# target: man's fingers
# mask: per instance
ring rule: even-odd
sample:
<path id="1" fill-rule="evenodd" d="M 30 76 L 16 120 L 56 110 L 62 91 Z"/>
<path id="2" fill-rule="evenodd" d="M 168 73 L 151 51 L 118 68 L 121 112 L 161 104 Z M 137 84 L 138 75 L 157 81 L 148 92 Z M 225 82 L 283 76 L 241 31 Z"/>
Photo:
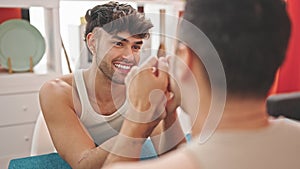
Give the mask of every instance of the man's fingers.
<path id="1" fill-rule="evenodd" d="M 156 67 L 158 63 L 157 64 L 158 60 L 156 57 L 151 57 L 150 59 L 145 62 L 145 63 L 140 66 L 141 71 L 142 70 L 151 68 L 149 69 L 152 69 L 152 67 Z"/>
<path id="2" fill-rule="evenodd" d="M 160 59 L 159 57 L 158 64 L 158 77 L 161 79 L 165 79 L 168 83 L 168 73 L 169 65 L 167 59 L 165 57 L 161 57 Z"/>
<path id="3" fill-rule="evenodd" d="M 137 66 L 133 66 L 128 74 L 125 78 L 125 84 L 129 84 L 130 80 L 136 75 L 138 71 L 138 67 Z"/>
<path id="4" fill-rule="evenodd" d="M 162 70 L 166 72 L 168 71 L 168 64 L 169 66 L 167 58 L 163 57 L 160 57 L 158 60 L 158 69 Z"/>
<path id="5" fill-rule="evenodd" d="M 167 91 L 166 94 L 165 94 L 168 101 L 173 99 L 174 97 L 174 93 L 171 91 Z"/>

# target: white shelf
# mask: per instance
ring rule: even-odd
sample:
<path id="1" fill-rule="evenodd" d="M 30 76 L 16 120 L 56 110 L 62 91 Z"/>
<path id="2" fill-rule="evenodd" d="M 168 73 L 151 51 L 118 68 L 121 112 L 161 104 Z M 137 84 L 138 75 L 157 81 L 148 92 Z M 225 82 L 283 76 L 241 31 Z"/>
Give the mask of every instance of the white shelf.
<path id="1" fill-rule="evenodd" d="M 59 7 L 60 1 L 58 0 L 50 0 L 52 1 L 44 0 L 1 0 L 0 5 L 0 7 L 14 8 L 16 7 L 21 8 L 40 7 L 44 8 L 45 27 L 45 31 L 46 37 L 45 36 L 46 44 L 46 49 L 47 65 L 48 69 L 50 69 L 56 72 L 61 73 L 62 73 L 61 58 L 61 45 L 60 32 L 59 11 Z"/>
<path id="2" fill-rule="evenodd" d="M 40 112 L 40 108 L 38 96 L 38 93 L 42 85 L 48 80 L 56 78 L 62 74 L 61 53 L 62 48 L 61 45 L 59 8 L 60 0 L 1 0 L 0 7 L 11 8 L 24 8 L 39 7 L 43 8 L 44 14 L 44 19 L 46 48 L 45 57 L 46 61 L 42 68 L 45 68 L 46 72 L 42 72 L 35 70 L 32 72 L 21 73 L 19 72 L 8 74 L 7 71 L 0 70 L 0 103 L 1 107 L 0 112 L 0 137 L 4 138 L 0 143 L 1 150 L 0 157 L 0 168 L 7 168 L 9 161 L 12 159 L 20 157 L 30 156 L 30 152 L 33 132 L 37 117 Z"/>
<path id="3" fill-rule="evenodd" d="M 28 73 L 24 73 L 4 74 L 0 74 L 1 84 L 0 91 L 0 95 L 12 94 L 27 93 L 34 92 L 38 92 L 43 83 L 51 79 L 53 79 L 61 75 L 58 73 L 53 72 L 52 73 L 42 74 Z"/>
<path id="4" fill-rule="evenodd" d="M 27 0 L 1 0 L 0 6 L 3 7 L 21 7 L 26 8 L 30 7 L 37 6 L 48 8 L 58 8 L 59 6 L 59 0 Z"/>

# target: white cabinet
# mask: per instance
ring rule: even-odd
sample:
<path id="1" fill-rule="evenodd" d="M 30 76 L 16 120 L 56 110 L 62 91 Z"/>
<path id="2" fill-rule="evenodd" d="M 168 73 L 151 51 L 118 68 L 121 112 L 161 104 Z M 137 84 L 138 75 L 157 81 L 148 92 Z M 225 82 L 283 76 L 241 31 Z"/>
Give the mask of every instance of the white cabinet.
<path id="1" fill-rule="evenodd" d="M 38 96 L 37 92 L 28 92 L 30 93 L 26 93 L 6 94 L 0 95 L 0 102 L 1 112 L 6 115 L 1 116 L 0 121 L 0 126 L 4 127 L 14 125 L 25 123 L 31 123 L 35 122 L 38 113 L 40 109 L 39 108 L 38 101 Z"/>
<path id="2" fill-rule="evenodd" d="M 44 74 L 24 73 L 6 74 L 0 73 L 0 139 L 1 137 L 0 146 L 0 168 L 7 168 L 9 161 L 14 158 L 23 157 L 29 156 L 31 148 L 32 138 L 34 128 L 40 109 L 38 96 L 38 92 L 43 83 L 48 80 L 56 77 L 60 74 L 50 73 L 52 74 Z"/>
<path id="3" fill-rule="evenodd" d="M 0 147 L 1 145 L 0 158 L 0 167 L 4 169 L 8 167 L 8 164 L 11 159 L 21 157 L 25 157 L 30 155 L 32 137 L 33 133 L 34 126 L 34 122 L 30 123 L 28 123 L 17 125 L 13 125 L 5 127 L 0 127 L 1 142 Z"/>
<path id="4" fill-rule="evenodd" d="M 23 8 L 38 7 L 42 7 L 44 11 L 45 31 L 46 51 L 44 57 L 47 57 L 46 72 L 41 73 L 37 72 L 29 73 L 17 73 L 9 74 L 6 72 L 0 72 L 0 139 L 1 137 L 0 146 L 0 168 L 7 168 L 10 160 L 14 158 L 25 157 L 30 155 L 33 131 L 40 109 L 38 97 L 38 92 L 43 83 L 48 80 L 52 79 L 62 74 L 61 59 L 61 45 L 59 19 L 59 0 L 53 0 L 49 1 L 45 0 L 1 0 L 0 7 L 18 7 Z"/>

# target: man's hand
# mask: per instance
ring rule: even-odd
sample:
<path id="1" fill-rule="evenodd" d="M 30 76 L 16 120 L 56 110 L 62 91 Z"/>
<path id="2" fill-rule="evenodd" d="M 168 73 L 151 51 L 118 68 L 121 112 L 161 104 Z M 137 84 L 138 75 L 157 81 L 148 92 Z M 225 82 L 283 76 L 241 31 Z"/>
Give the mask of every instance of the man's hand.
<path id="1" fill-rule="evenodd" d="M 128 107 L 122 127 L 119 134 L 114 139 L 107 142 L 108 146 L 112 145 L 111 153 L 109 155 L 106 160 L 105 165 L 117 161 L 135 161 L 139 159 L 142 146 L 147 137 L 149 137 L 153 130 L 166 115 L 165 107 L 167 100 L 165 93 L 167 91 L 168 81 L 168 64 L 165 58 L 157 59 L 158 58 L 153 58 L 140 67 L 134 67 L 126 77 L 125 82 L 127 93 L 127 100 L 126 100 Z"/>
<path id="2" fill-rule="evenodd" d="M 168 64 L 165 58 L 156 59 L 158 58 L 152 58 L 148 62 L 140 67 L 134 67 L 125 79 L 125 83 L 127 88 L 127 102 L 129 109 L 125 116 L 126 121 L 130 121 L 131 127 L 136 126 L 140 137 L 148 137 L 154 128 L 166 115 L 165 108 L 167 100 L 166 93 L 167 95 L 168 77 Z"/>
<path id="3" fill-rule="evenodd" d="M 168 57 L 169 67 L 169 82 L 166 94 L 168 100 L 165 107 L 166 113 L 165 117 L 164 118 L 151 135 L 151 139 L 158 155 L 162 155 L 168 152 L 177 148 L 181 143 L 185 143 L 186 142 L 184 133 L 182 130 L 176 110 L 177 108 L 180 104 L 180 89 L 175 79 L 174 73 L 174 69 L 176 69 L 176 67 L 174 67 L 174 63 L 172 64 L 173 60 L 171 60 L 171 57 Z"/>

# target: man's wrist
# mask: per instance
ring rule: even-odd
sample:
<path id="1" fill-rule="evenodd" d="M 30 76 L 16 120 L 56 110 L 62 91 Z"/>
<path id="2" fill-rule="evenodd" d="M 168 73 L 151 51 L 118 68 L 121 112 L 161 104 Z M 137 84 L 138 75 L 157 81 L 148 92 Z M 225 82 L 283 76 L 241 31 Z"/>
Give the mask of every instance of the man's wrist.
<path id="1" fill-rule="evenodd" d="M 137 138 L 142 138 L 146 139 L 150 134 L 152 132 L 152 128 L 148 127 L 141 123 L 133 122 L 131 120 L 125 119 L 123 123 L 122 129 L 120 130 L 120 134 L 124 135 L 128 137 Z"/>
<path id="2" fill-rule="evenodd" d="M 163 121 L 163 125 L 164 129 L 167 129 L 175 123 L 178 117 L 177 118 L 177 113 L 175 112 L 173 113 L 168 115 Z"/>

